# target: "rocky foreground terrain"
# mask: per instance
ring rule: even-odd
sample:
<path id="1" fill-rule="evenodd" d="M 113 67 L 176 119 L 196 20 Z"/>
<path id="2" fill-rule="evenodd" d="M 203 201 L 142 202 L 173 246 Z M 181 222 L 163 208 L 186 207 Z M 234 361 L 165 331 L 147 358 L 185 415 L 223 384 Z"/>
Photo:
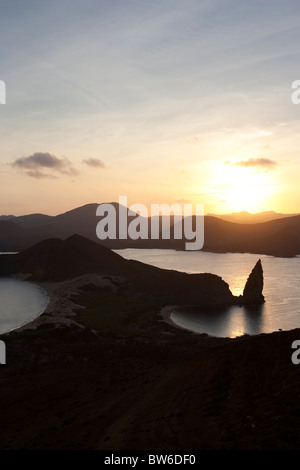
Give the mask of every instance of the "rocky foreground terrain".
<path id="1" fill-rule="evenodd" d="M 258 261 L 247 281 L 242 298 L 234 298 L 225 282 L 216 275 L 186 275 L 124 260 L 106 249 L 77 237 L 64 243 L 56 240 L 40 244 L 17 256 L 2 258 L 2 269 L 17 269 L 20 275 L 28 275 L 51 292 L 51 302 L 43 315 L 26 327 L 1 336 L 6 345 L 7 363 L 0 366 L 0 406 L 1 412 L 0 449 L 81 449 L 122 450 L 210 450 L 232 449 L 259 450 L 265 449 L 300 450 L 300 404 L 299 400 L 300 366 L 292 362 L 292 343 L 300 338 L 300 330 L 235 338 L 214 338 L 176 328 L 170 323 L 164 309 L 167 300 L 186 301 L 187 294 L 194 299 L 204 299 L 203 308 L 213 308 L 213 304 L 237 302 L 254 304 L 263 301 L 262 264 Z M 100 265 L 104 269 L 100 275 L 96 273 Z"/>
<path id="2" fill-rule="evenodd" d="M 300 330 L 228 340 L 210 338 L 174 329 L 163 323 L 164 339 L 159 335 L 147 339 L 135 338 L 126 339 L 104 338 L 88 329 L 43 327 L 2 337 L 7 343 L 7 365 L 1 367 L 1 421 L 0 442 L 1 449 L 53 449 L 162 450 L 279 449 L 283 450 L 300 449 L 300 410 L 299 397 L 300 365 L 294 365 L 291 360 L 291 343 L 300 337 Z"/>

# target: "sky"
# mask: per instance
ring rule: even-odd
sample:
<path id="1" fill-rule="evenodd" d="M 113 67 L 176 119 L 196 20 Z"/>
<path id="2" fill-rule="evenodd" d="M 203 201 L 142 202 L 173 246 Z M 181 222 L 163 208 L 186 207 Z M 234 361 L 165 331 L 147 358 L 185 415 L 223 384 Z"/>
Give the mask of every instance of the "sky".
<path id="1" fill-rule="evenodd" d="M 292 82 L 300 78 L 299 62 L 300 50 L 300 3 L 295 0 L 207 0 L 51 0 L 0 0 L 0 80 L 5 83 L 6 104 L 0 104 L 0 214 L 44 213 L 55 215 L 85 204 L 118 201 L 119 196 L 127 196 L 129 204 L 174 203 L 203 204 L 205 212 L 218 214 L 240 211 L 259 212 L 267 210 L 288 213 L 300 212 L 299 155 L 300 105 L 291 103 Z"/>

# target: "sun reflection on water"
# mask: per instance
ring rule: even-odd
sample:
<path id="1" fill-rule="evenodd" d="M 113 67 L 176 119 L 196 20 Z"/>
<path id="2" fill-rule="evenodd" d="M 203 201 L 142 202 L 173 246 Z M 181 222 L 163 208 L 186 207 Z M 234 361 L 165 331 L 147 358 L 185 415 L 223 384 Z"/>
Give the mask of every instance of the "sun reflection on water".
<path id="1" fill-rule="evenodd" d="M 247 276 L 245 275 L 239 275 L 241 276 L 236 276 L 233 281 L 232 280 L 229 286 L 229 287 L 231 291 L 234 296 L 238 296 L 243 294 L 243 290 L 245 286 L 247 280 Z"/>
<path id="2" fill-rule="evenodd" d="M 235 338 L 241 336 L 243 336 L 245 333 L 244 327 L 238 327 L 240 328 L 236 328 L 232 330 L 230 334 L 230 338 Z"/>

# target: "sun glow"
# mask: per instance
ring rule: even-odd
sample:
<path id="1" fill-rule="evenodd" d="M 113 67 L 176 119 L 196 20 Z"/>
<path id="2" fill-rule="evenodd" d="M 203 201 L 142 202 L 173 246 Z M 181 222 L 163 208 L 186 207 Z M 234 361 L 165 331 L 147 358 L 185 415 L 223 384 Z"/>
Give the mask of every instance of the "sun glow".
<path id="1" fill-rule="evenodd" d="M 214 194 L 220 198 L 219 203 L 222 203 L 222 208 L 233 212 L 245 211 L 252 212 L 259 212 L 265 210 L 269 204 L 274 190 L 274 181 L 269 172 L 262 171 L 252 168 L 248 168 L 229 166 L 224 165 L 223 169 L 218 171 L 214 186 Z"/>

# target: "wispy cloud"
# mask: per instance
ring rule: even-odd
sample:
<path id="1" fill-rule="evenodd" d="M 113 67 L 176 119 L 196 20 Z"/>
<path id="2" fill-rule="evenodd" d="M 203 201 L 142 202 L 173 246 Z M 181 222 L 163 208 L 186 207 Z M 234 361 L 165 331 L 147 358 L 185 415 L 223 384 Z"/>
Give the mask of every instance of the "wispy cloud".
<path id="1" fill-rule="evenodd" d="M 265 171 L 273 170 L 276 167 L 277 163 L 275 160 L 273 160 L 266 158 L 259 158 L 253 159 L 255 158 L 251 158 L 247 160 L 244 160 L 232 163 L 228 160 L 225 163 L 226 165 L 237 166 L 248 168 L 256 168 L 261 169 Z"/>
<path id="2" fill-rule="evenodd" d="M 40 179 L 44 178 L 57 179 L 57 176 L 49 174 L 46 174 L 41 172 L 37 170 L 28 170 L 30 171 L 26 171 L 26 174 L 31 177 L 33 178 Z"/>
<path id="3" fill-rule="evenodd" d="M 11 165 L 12 166 L 19 169 L 24 170 L 27 175 L 31 177 L 38 178 L 56 178 L 57 176 L 49 171 L 57 174 L 71 175 L 73 176 L 78 174 L 78 172 L 73 166 L 69 159 L 65 157 L 60 158 L 56 156 L 46 152 L 36 152 L 34 154 L 16 159 Z M 44 171 L 47 170 L 47 173 Z"/>
<path id="4" fill-rule="evenodd" d="M 106 169 L 106 166 L 102 160 L 94 158 L 83 159 L 83 163 L 91 167 L 98 168 Z"/>
<path id="5" fill-rule="evenodd" d="M 237 136 L 244 139 L 255 139 L 264 137 L 268 137 L 272 135 L 272 132 L 268 130 L 260 129 L 258 129 L 256 130 L 243 133 L 237 133 Z"/>

